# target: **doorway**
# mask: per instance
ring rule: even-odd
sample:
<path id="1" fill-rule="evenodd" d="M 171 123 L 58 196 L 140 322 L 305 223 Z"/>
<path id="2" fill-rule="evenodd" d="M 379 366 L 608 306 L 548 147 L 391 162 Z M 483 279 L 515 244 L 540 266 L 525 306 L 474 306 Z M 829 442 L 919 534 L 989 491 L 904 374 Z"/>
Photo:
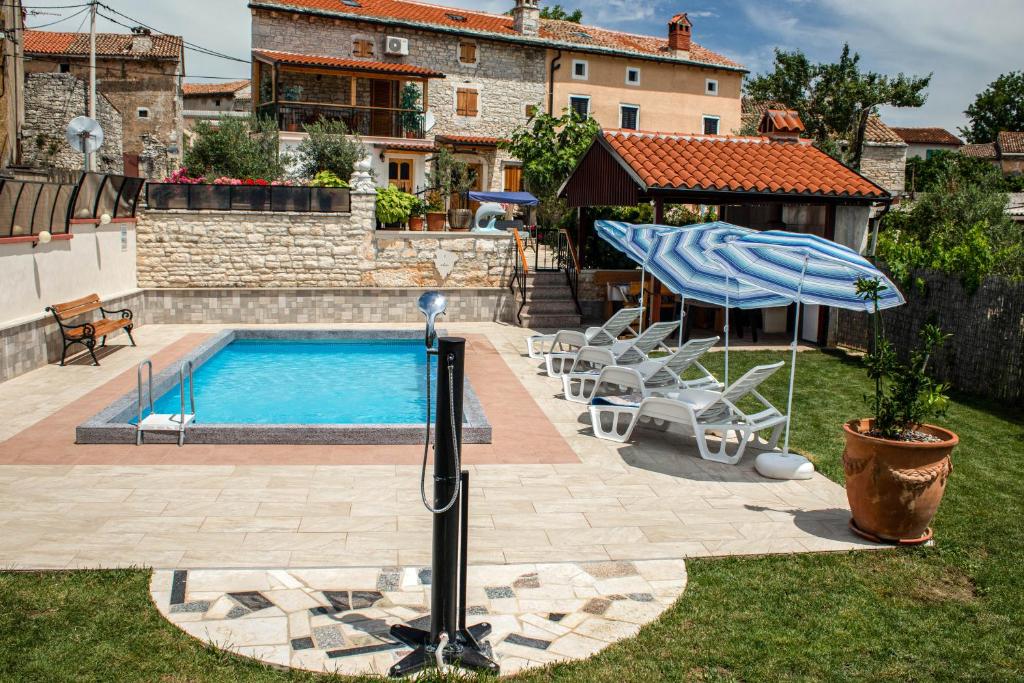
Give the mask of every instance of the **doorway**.
<path id="1" fill-rule="evenodd" d="M 371 82 L 371 119 L 370 134 L 374 136 L 395 137 L 397 127 L 394 120 L 396 101 L 395 81 L 374 79 Z"/>

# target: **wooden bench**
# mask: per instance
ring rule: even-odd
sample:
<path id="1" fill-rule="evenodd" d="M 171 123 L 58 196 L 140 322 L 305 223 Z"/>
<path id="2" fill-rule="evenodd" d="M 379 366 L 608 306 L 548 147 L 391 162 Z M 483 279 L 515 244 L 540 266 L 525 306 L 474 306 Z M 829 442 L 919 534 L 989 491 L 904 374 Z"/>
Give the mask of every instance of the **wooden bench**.
<path id="1" fill-rule="evenodd" d="M 74 344 L 82 344 L 89 350 L 95 366 L 99 365 L 95 352 L 96 340 L 100 338 L 100 347 L 105 346 L 107 336 L 123 328 L 128 336 L 132 346 L 136 346 L 131 331 L 133 327 L 133 314 L 130 309 L 108 310 L 103 307 L 98 295 L 94 293 L 76 300 L 47 307 L 46 311 L 52 313 L 60 329 L 63 339 L 63 347 L 60 365 L 64 366 L 68 348 Z M 101 318 L 85 323 L 69 324 L 69 320 L 96 310 L 100 311 Z M 107 318 L 107 314 L 120 317 Z"/>

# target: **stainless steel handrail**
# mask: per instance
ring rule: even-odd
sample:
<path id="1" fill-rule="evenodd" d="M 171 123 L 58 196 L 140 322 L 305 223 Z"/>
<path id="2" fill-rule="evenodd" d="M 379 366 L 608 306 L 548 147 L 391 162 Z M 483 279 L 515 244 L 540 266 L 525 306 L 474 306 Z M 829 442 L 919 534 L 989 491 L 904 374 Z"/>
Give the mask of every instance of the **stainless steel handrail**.
<path id="1" fill-rule="evenodd" d="M 143 432 L 142 428 L 143 412 L 143 403 L 142 399 L 143 395 L 143 367 L 148 367 L 148 402 L 150 415 L 154 412 L 154 406 L 152 386 L 152 375 L 153 371 L 152 362 L 149 358 L 139 363 L 137 370 L 137 409 L 138 411 L 136 427 L 136 444 L 141 445 Z"/>

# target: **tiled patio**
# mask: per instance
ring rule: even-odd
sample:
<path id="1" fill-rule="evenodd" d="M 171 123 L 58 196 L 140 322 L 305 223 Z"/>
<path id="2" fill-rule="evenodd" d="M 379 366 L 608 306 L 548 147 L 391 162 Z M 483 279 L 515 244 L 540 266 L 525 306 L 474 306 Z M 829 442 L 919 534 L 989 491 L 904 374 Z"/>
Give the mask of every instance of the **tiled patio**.
<path id="1" fill-rule="evenodd" d="M 430 515 L 422 508 L 418 494 L 420 446 L 81 446 L 73 444 L 73 426 L 134 386 L 134 367 L 142 358 L 153 357 L 158 370 L 222 326 L 148 326 L 138 329 L 139 348 L 124 348 L 108 355 L 101 366 L 46 367 L 0 385 L 0 409 L 6 417 L 0 433 L 0 511 L 0 566 L 11 568 L 62 568 L 146 565 L 162 569 L 286 569 L 293 577 L 300 568 L 414 568 L 430 566 Z M 769 481 L 752 471 L 750 455 L 738 467 L 700 461 L 690 440 L 679 434 L 648 435 L 624 446 L 593 438 L 582 406 L 560 399 L 560 383 L 539 374 L 537 362 L 524 357 L 526 330 L 495 324 L 446 324 L 447 331 L 470 338 L 467 372 L 494 428 L 494 444 L 466 445 L 464 457 L 471 475 L 470 585 L 489 586 L 480 574 L 518 566 L 579 565 L 596 562 L 671 560 L 717 555 L 831 551 L 874 547 L 850 534 L 843 488 L 819 475 L 808 481 Z M 488 606 L 489 613 L 519 619 L 516 633 L 536 637 L 524 615 L 543 619 L 546 611 L 520 606 Z M 360 582 L 309 582 L 303 591 L 370 590 Z M 499 654 L 528 661 L 548 661 L 523 651 L 494 638 Z M 181 613 L 171 615 L 174 621 L 208 618 L 208 611 Z M 217 598 L 190 592 L 189 601 L 216 601 L 233 586 L 223 585 Z M 320 656 L 288 654 L 292 663 Z M 269 658 L 283 662 L 280 648 Z"/>

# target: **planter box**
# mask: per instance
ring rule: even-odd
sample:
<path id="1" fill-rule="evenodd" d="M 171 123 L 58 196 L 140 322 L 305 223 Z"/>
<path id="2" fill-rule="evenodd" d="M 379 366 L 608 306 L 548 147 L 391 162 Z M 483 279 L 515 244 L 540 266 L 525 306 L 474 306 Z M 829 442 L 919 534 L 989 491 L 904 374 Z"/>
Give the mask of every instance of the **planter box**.
<path id="1" fill-rule="evenodd" d="M 219 186 L 224 188 L 231 193 L 231 210 L 254 211 L 264 211 L 269 210 L 270 198 L 270 188 L 266 186 L 246 186 Z M 197 209 L 204 207 L 192 207 Z"/>
<path id="2" fill-rule="evenodd" d="M 274 186 L 270 188 L 271 200 L 271 210 L 276 212 L 281 211 L 310 212 L 310 193 L 311 188 L 302 187 Z"/>
<path id="3" fill-rule="evenodd" d="M 147 188 L 147 205 L 152 209 L 189 209 L 189 191 L 190 185 L 163 183 L 148 183 Z"/>
<path id="4" fill-rule="evenodd" d="M 230 193 L 222 191 L 222 186 L 204 184 L 188 186 L 189 190 L 189 206 L 192 208 L 199 208 L 213 210 L 230 210 Z"/>
<path id="5" fill-rule="evenodd" d="M 277 186 L 237 185 L 147 183 L 147 203 L 150 209 L 165 210 L 265 211 L 331 213 L 343 213 L 351 210 L 350 190 L 346 188 L 323 188 L 299 186 Z"/>

